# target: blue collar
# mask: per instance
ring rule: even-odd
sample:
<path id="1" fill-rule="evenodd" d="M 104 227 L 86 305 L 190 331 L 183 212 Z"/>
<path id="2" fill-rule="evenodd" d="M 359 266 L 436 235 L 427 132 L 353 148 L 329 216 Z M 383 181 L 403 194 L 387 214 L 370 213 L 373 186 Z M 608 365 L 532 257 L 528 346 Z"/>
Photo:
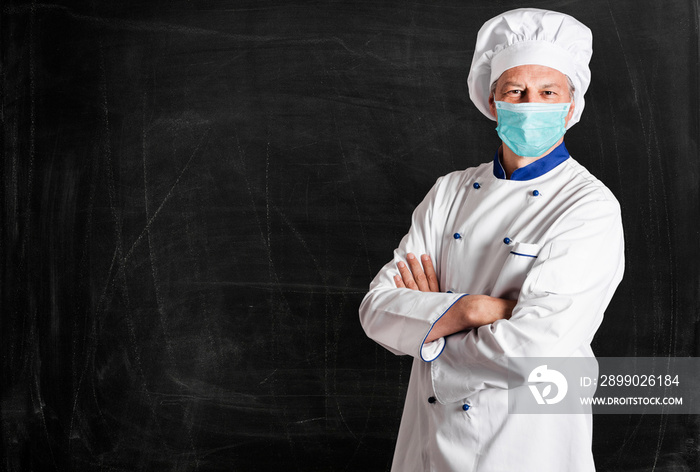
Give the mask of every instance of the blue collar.
<path id="1" fill-rule="evenodd" d="M 548 154 L 544 156 L 524 167 L 515 170 L 511 176 L 510 180 L 519 181 L 527 181 L 542 176 L 569 158 L 569 153 L 565 146 L 564 141 L 560 145 L 555 148 Z M 506 179 L 506 175 L 499 158 L 499 152 L 497 151 L 494 158 L 493 171 L 494 176 L 499 179 Z"/>

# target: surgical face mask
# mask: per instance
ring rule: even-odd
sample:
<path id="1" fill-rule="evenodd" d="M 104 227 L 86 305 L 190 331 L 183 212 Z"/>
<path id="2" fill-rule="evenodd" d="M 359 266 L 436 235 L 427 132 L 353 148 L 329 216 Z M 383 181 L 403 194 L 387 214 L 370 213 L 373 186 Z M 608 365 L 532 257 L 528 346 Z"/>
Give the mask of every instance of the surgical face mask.
<path id="1" fill-rule="evenodd" d="M 566 130 L 565 122 L 571 103 L 525 103 L 515 104 L 507 102 L 495 101 L 498 123 L 496 130 L 502 141 L 517 155 L 523 157 L 538 157 L 550 148 L 564 135 Z"/>

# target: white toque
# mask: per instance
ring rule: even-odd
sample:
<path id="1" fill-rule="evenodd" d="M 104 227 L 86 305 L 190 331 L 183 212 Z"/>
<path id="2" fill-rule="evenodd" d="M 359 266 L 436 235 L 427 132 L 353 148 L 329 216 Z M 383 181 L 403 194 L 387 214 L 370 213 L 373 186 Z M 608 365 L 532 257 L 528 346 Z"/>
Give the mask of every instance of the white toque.
<path id="1" fill-rule="evenodd" d="M 493 120 L 496 120 L 490 113 L 488 100 L 491 85 L 505 70 L 522 65 L 540 65 L 550 67 L 560 71 L 570 78 L 575 88 L 574 98 L 575 104 L 575 111 L 568 124 L 567 129 L 579 120 L 585 104 L 584 95 L 590 83 L 591 75 L 588 65 L 592 54 L 592 35 L 590 29 L 571 16 L 557 12 L 530 8 L 524 8 L 506 12 L 497 16 L 486 22 L 478 32 L 473 60 L 467 82 L 471 100 L 483 114 Z"/>

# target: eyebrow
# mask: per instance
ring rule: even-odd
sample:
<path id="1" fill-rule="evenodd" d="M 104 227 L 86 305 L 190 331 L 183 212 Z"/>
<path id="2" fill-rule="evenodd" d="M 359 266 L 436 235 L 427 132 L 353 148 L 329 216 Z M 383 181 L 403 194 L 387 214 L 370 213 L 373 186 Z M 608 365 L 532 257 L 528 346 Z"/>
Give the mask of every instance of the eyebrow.
<path id="1" fill-rule="evenodd" d="M 524 86 L 521 82 L 508 81 L 503 84 L 502 87 L 506 88 L 511 87 L 515 87 L 524 88 Z M 561 88 L 561 86 L 555 83 L 546 83 L 548 84 L 543 84 L 538 86 L 539 90 L 540 89 Z"/>
<path id="2" fill-rule="evenodd" d="M 504 83 L 503 82 L 502 87 L 508 88 L 506 87 L 518 87 L 523 88 L 523 84 L 518 82 L 510 81 Z"/>

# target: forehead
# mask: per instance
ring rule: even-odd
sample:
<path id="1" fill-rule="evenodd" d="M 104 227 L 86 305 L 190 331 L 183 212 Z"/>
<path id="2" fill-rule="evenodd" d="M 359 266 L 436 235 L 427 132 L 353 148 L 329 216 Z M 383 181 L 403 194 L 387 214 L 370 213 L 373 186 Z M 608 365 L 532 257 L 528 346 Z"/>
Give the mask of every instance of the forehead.
<path id="1" fill-rule="evenodd" d="M 498 84 L 501 85 L 508 82 L 534 86 L 545 84 L 557 85 L 561 87 L 568 87 L 566 75 L 555 69 L 546 66 L 538 65 L 522 65 L 505 70 L 498 80 Z"/>

